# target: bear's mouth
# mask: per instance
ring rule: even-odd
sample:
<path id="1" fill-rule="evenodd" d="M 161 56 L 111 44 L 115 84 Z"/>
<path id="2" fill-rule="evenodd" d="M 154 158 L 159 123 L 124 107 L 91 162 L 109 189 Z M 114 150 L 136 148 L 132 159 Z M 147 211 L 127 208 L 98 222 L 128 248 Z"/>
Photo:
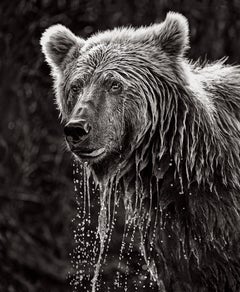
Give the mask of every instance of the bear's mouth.
<path id="1" fill-rule="evenodd" d="M 105 153 L 105 149 L 103 146 L 102 148 L 96 149 L 76 149 L 72 151 L 79 157 L 82 158 L 86 158 L 90 159 L 93 158 L 97 158 L 104 154 Z"/>

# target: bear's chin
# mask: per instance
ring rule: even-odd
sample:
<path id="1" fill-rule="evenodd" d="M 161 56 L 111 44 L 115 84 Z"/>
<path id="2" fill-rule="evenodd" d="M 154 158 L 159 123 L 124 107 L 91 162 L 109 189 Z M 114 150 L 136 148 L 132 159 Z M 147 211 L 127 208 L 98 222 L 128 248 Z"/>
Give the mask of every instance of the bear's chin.
<path id="1" fill-rule="evenodd" d="M 74 158 L 81 162 L 82 163 L 87 165 L 92 173 L 94 178 L 97 182 L 102 183 L 118 173 L 119 169 L 119 165 L 121 165 L 122 159 L 122 157 L 118 155 L 115 155 L 111 153 L 103 153 L 98 156 L 94 157 L 86 157 L 73 153 L 74 154 Z"/>
<path id="2" fill-rule="evenodd" d="M 111 159 L 107 158 L 103 160 L 93 163 L 89 163 L 89 167 L 93 175 L 94 179 L 98 182 L 102 183 L 106 182 L 112 177 L 116 175 L 118 171 L 118 166 L 120 162 L 121 161 L 116 161 L 116 158 L 114 161 Z"/>

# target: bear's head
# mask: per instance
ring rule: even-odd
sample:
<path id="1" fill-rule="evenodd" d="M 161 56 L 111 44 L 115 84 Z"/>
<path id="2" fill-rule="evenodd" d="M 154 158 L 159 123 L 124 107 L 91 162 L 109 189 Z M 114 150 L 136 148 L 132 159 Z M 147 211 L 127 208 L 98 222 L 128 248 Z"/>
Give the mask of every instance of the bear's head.
<path id="1" fill-rule="evenodd" d="M 64 122 L 66 123 L 64 130 L 68 147 L 79 160 L 88 162 L 99 181 L 119 170 L 124 171 L 132 155 L 138 148 L 142 148 L 142 160 L 155 133 L 161 131 L 160 144 L 164 146 L 164 128 L 169 126 L 165 121 L 167 115 L 171 115 L 171 110 L 174 106 L 168 84 L 171 83 L 171 88 L 177 88 L 177 84 L 182 82 L 181 65 L 183 55 L 188 45 L 188 26 L 186 18 L 178 13 L 169 12 L 164 22 L 147 27 L 133 28 L 118 28 L 97 34 L 85 40 L 75 35 L 68 29 L 61 25 L 55 25 L 47 29 L 44 33 L 41 40 L 42 49 L 47 61 L 51 68 L 55 86 L 57 104 Z M 145 147 L 141 146 L 145 139 Z"/>

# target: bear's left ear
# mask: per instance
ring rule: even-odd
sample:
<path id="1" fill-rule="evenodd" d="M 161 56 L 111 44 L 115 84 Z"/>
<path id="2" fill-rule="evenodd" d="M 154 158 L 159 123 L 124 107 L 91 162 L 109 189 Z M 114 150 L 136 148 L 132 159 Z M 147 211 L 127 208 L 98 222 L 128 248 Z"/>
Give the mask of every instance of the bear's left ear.
<path id="1" fill-rule="evenodd" d="M 45 56 L 46 60 L 52 69 L 63 69 L 64 61 L 68 54 L 72 48 L 80 49 L 84 45 L 85 41 L 74 34 L 67 28 L 62 25 L 58 24 L 50 27 L 43 33 L 40 43 L 42 47 L 42 50 Z"/>
<path id="2" fill-rule="evenodd" d="M 187 19 L 181 14 L 173 12 L 169 12 L 166 17 L 165 21 L 160 24 L 153 25 L 152 29 L 153 29 L 155 43 L 161 47 L 164 51 L 170 55 L 176 56 L 183 55 L 186 50 L 189 46 L 189 28 Z"/>

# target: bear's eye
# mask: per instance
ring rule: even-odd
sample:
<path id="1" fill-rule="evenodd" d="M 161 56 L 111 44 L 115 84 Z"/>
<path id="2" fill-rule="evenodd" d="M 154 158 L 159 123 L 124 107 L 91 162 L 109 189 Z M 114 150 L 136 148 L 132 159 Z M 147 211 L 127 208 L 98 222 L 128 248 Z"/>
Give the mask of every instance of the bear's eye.
<path id="1" fill-rule="evenodd" d="M 79 86 L 75 85 L 72 85 L 70 89 L 72 93 L 77 93 L 79 90 Z"/>
<path id="2" fill-rule="evenodd" d="M 122 84 L 120 82 L 116 81 L 112 81 L 111 85 L 110 90 L 112 93 L 120 93 L 122 90 Z"/>

